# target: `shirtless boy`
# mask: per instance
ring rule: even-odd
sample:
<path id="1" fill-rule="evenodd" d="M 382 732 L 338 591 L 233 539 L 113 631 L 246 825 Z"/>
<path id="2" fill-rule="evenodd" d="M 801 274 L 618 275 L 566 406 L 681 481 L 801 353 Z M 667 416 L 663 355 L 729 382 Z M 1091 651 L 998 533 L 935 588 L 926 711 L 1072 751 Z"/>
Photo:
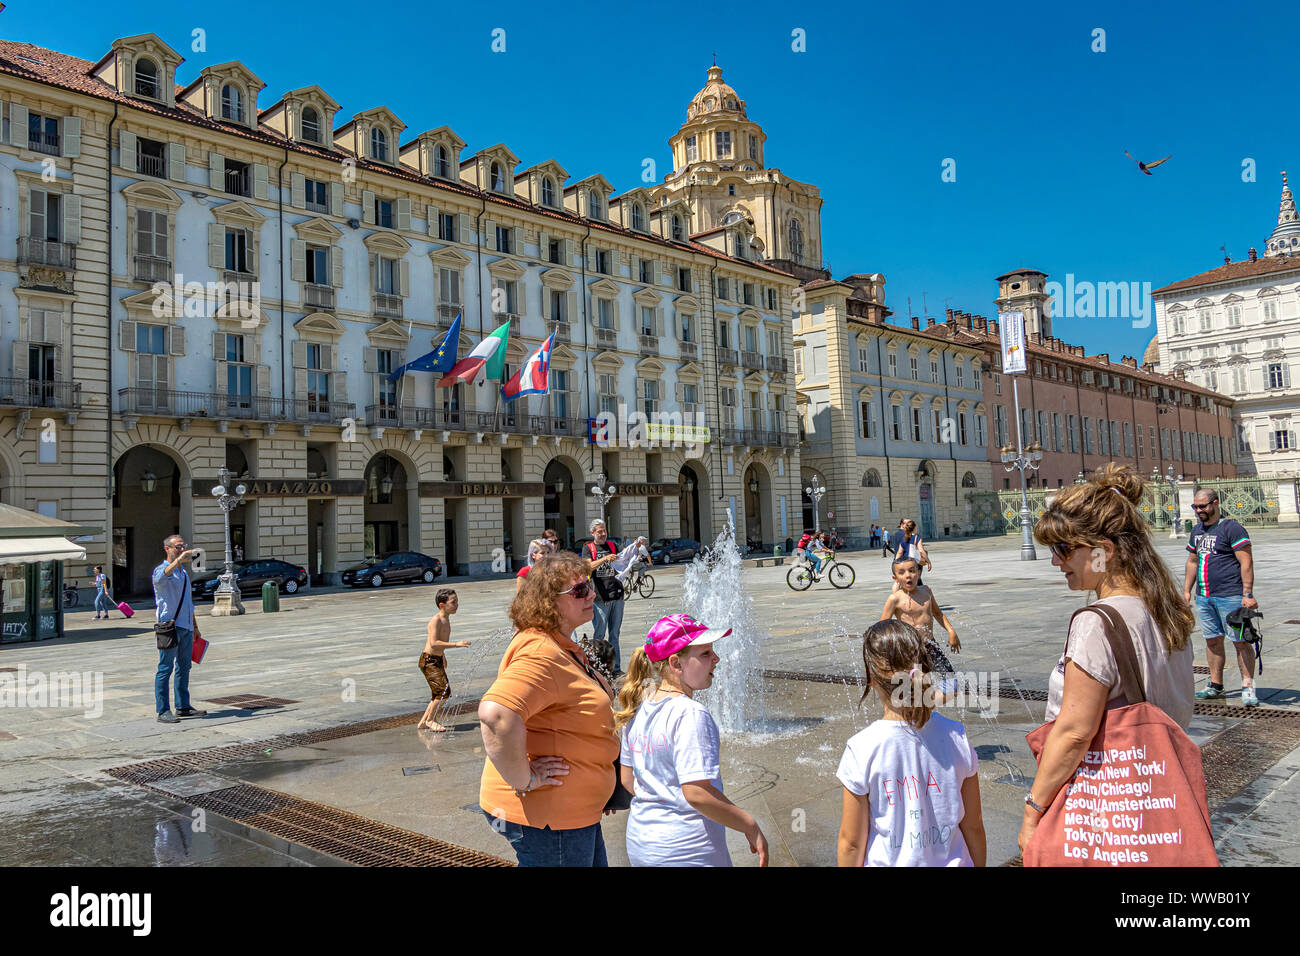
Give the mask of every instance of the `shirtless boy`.
<path id="1" fill-rule="evenodd" d="M 903 557 L 893 561 L 892 570 L 896 588 L 887 600 L 882 610 L 880 620 L 896 618 L 914 627 L 923 637 L 936 676 L 942 679 L 954 674 L 954 670 L 934 637 L 934 626 L 936 622 L 947 631 L 950 650 L 960 653 L 961 645 L 954 629 L 940 608 L 936 597 L 929 587 L 919 584 L 922 569 L 915 558 Z"/>
<path id="2" fill-rule="evenodd" d="M 447 728 L 433 719 L 444 701 L 450 697 L 451 690 L 446 671 L 444 649 L 470 647 L 471 641 L 449 641 L 451 626 L 449 617 L 458 610 L 458 597 L 454 589 L 444 588 L 436 591 L 435 600 L 439 611 L 428 624 L 426 645 L 419 659 L 419 666 L 429 685 L 432 698 L 416 729 L 428 729 L 437 732 L 445 732 Z"/>

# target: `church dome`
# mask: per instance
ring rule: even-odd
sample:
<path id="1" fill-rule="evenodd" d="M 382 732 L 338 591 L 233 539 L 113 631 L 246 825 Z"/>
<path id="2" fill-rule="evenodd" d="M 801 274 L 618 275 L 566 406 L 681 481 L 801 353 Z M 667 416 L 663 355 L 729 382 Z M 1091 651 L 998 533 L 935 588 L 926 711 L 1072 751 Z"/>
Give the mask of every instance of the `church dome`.
<path id="1" fill-rule="evenodd" d="M 1286 171 L 1282 173 L 1283 185 L 1276 228 L 1273 232 L 1266 246 L 1266 256 L 1272 256 L 1292 254 L 1300 254 L 1300 220 L 1297 216 L 1296 204 L 1288 183 Z"/>
<path id="2" fill-rule="evenodd" d="M 706 85 L 692 99 L 688 107 L 688 120 L 712 113 L 727 112 L 737 113 L 742 117 L 746 116 L 744 103 L 733 88 L 722 81 L 722 69 L 715 64 L 709 68 Z"/>
<path id="3" fill-rule="evenodd" d="M 1158 365 L 1160 360 L 1158 336 L 1153 336 L 1146 349 L 1143 355 L 1141 365 L 1145 366 L 1149 365 L 1154 366 Z"/>

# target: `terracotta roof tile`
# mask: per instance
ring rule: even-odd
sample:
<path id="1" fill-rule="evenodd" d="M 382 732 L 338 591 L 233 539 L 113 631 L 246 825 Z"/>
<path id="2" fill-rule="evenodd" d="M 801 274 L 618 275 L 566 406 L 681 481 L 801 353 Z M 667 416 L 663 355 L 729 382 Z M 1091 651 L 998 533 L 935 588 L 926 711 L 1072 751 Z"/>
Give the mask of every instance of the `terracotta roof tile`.
<path id="1" fill-rule="evenodd" d="M 1276 256 L 1230 263 L 1154 290 L 1151 295 L 1171 292 L 1224 282 L 1288 271 L 1300 271 L 1300 257 L 1288 256 Z"/>

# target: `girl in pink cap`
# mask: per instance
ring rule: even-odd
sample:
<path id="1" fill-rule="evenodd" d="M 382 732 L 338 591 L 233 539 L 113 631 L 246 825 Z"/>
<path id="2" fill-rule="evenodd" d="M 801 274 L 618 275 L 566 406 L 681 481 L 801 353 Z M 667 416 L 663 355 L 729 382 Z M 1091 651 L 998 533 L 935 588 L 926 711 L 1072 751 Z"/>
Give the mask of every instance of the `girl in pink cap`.
<path id="1" fill-rule="evenodd" d="M 768 843 L 754 819 L 723 795 L 717 726 L 706 707 L 693 699 L 693 693 L 710 687 L 718 658 L 711 645 L 732 631 L 708 628 L 685 614 L 675 614 L 655 622 L 643 646 L 635 650 L 619 699 L 614 724 L 621 737 L 620 778 L 623 786 L 634 794 L 626 830 L 627 854 L 632 866 L 731 866 L 724 833 L 727 827 L 743 832 L 762 867 L 768 864 Z"/>

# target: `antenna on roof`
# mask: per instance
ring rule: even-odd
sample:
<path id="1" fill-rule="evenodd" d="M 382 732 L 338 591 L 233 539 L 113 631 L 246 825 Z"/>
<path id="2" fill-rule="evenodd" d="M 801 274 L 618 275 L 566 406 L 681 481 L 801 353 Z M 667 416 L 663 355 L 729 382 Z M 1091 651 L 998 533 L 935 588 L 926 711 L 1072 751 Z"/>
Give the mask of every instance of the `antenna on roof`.
<path id="1" fill-rule="evenodd" d="M 1232 263 L 1230 257 L 1226 252 L 1226 243 L 1220 247 L 1220 251 L 1224 253 L 1224 265 Z"/>
<path id="2" fill-rule="evenodd" d="M 912 316 L 912 312 L 910 295 L 907 298 L 909 320 Z"/>

